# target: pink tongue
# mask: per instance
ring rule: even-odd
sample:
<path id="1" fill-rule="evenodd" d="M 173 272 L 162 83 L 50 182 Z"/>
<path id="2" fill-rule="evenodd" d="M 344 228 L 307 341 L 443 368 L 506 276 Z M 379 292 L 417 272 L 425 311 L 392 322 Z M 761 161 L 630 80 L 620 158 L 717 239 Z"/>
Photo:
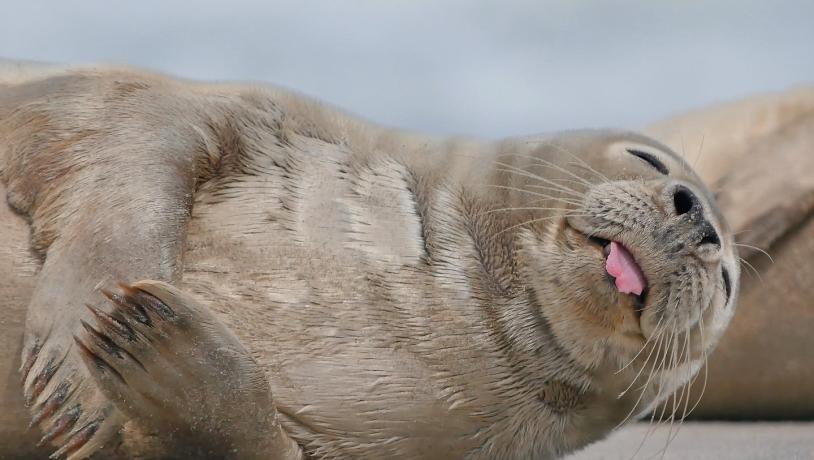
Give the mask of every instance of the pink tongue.
<path id="1" fill-rule="evenodd" d="M 646 286 L 646 281 L 640 268 L 632 256 L 623 245 L 616 242 L 610 242 L 610 252 L 606 261 L 606 271 L 614 278 L 617 289 L 622 293 L 632 293 L 638 295 L 642 293 Z"/>

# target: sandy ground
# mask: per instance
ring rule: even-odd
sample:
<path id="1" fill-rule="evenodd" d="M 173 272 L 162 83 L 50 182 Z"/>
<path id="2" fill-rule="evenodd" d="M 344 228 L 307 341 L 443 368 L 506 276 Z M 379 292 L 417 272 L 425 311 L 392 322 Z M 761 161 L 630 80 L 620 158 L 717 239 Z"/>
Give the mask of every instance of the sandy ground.
<path id="1" fill-rule="evenodd" d="M 567 458 L 567 460 L 645 460 L 662 458 L 666 460 L 741 460 L 774 459 L 809 460 L 814 459 L 814 422 L 733 423 L 707 422 L 684 423 L 662 457 L 661 452 L 664 448 L 669 428 L 664 426 L 652 432 L 642 446 L 642 441 L 650 428 L 645 424 L 634 424 L 616 432 L 603 441 L 596 443 L 581 451 Z"/>

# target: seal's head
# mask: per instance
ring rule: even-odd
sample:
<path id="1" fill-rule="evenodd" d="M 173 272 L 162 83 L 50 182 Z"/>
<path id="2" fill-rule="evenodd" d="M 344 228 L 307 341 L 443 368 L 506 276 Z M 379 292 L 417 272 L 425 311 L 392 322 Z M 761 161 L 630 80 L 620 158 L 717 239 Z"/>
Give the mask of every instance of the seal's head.
<path id="1" fill-rule="evenodd" d="M 713 197 L 686 161 L 663 145 L 637 134 L 602 131 L 584 131 L 525 141 L 529 147 L 504 169 L 514 194 L 513 208 L 520 209 L 524 225 L 519 233 L 525 261 L 525 275 L 556 338 L 576 362 L 596 373 L 592 383 L 618 395 L 633 412 L 643 410 L 669 395 L 696 374 L 733 314 L 740 268 L 733 239 Z"/>

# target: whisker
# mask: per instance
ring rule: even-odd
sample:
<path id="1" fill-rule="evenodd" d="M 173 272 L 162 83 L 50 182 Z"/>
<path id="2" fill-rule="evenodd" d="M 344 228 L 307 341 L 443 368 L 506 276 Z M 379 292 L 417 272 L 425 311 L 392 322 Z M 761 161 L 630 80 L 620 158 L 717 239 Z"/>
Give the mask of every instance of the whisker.
<path id="1" fill-rule="evenodd" d="M 735 236 L 750 232 L 753 229 L 742 229 L 744 230 L 739 230 L 741 231 L 731 233 L 732 236 Z"/>
<path id="2" fill-rule="evenodd" d="M 596 170 L 582 160 L 578 158 L 582 163 L 567 163 L 569 164 L 595 174 L 604 182 L 602 183 L 608 183 L 612 181 L 608 177 L 601 173 Z"/>
<path id="3" fill-rule="evenodd" d="M 693 376 L 697 373 L 694 373 L 692 363 L 693 359 L 692 354 L 692 343 L 691 338 L 692 332 L 688 324 L 685 333 L 687 336 L 687 358 L 686 362 L 687 368 L 687 374 L 686 385 L 687 389 L 686 396 L 681 418 L 682 422 L 685 420 L 688 413 L 689 404 L 692 386 L 694 382 Z"/>
<path id="4" fill-rule="evenodd" d="M 705 135 L 703 134 L 702 133 L 700 143 L 697 155 L 692 165 L 693 169 L 696 169 L 698 163 L 703 153 L 703 148 L 705 140 Z"/>
<path id="5" fill-rule="evenodd" d="M 699 319 L 699 333 L 701 340 L 701 347 L 704 365 L 704 378 L 702 386 L 701 392 L 693 406 L 688 412 L 688 415 L 692 413 L 697 407 L 700 403 L 707 387 L 708 379 L 708 357 L 704 337 L 704 327 L 703 314 Z"/>
<path id="6" fill-rule="evenodd" d="M 547 145 L 555 148 L 562 153 L 568 155 L 580 163 L 591 172 L 595 174 L 606 182 L 611 182 L 609 178 L 600 172 L 591 167 L 590 165 L 577 155 L 560 145 L 550 141 L 542 141 L 542 145 Z"/>
<path id="7" fill-rule="evenodd" d="M 651 356 L 656 352 L 656 362 L 658 359 L 658 354 L 656 345 L 660 343 L 661 337 L 664 332 L 666 328 L 665 329 L 658 331 L 658 334 L 654 333 L 654 336 L 657 336 L 657 340 L 647 357 L 644 364 L 634 377 L 632 381 L 617 397 L 621 397 L 625 395 L 635 384 L 635 383 L 642 374 L 646 368 Z"/>
<path id="8" fill-rule="evenodd" d="M 582 187 L 584 186 L 586 190 L 591 186 L 594 185 L 589 183 L 585 184 L 582 183 L 578 181 L 572 179 L 562 178 L 558 178 L 554 177 L 556 178 L 550 178 L 549 180 L 558 184 L 562 185 L 563 183 L 568 184 L 575 184 Z"/>
<path id="9" fill-rule="evenodd" d="M 658 351 L 652 367 L 651 366 L 651 371 L 648 375 L 647 379 L 642 387 L 637 400 L 632 408 L 620 423 L 615 426 L 614 430 L 626 423 L 635 412 L 642 400 L 644 395 L 648 388 L 653 377 L 656 372 L 657 364 L 659 369 L 661 366 L 658 362 L 658 356 L 661 352 L 661 347 L 665 342 L 669 335 L 661 337 L 660 336 L 657 342 L 658 346 Z M 626 390 L 622 392 L 622 396 L 630 389 L 630 385 Z M 640 370 L 631 386 L 638 378 Z M 663 330 L 660 335 L 664 334 Z M 666 355 L 666 347 L 665 349 L 665 357 Z M 642 369 L 646 368 L 646 364 Z M 661 390 L 659 387 L 659 394 Z"/>
<path id="10" fill-rule="evenodd" d="M 649 427 L 639 444 L 639 445 L 630 458 L 631 460 L 636 457 L 641 450 L 645 443 L 647 439 L 651 436 L 657 426 L 654 424 L 655 416 L 657 410 L 654 410 L 651 414 L 650 419 L 648 423 Z M 658 390 L 654 399 L 657 401 L 660 397 L 662 389 L 660 384 Z M 651 373 L 651 377 L 655 372 L 655 365 L 658 360 L 657 358 L 655 363 L 654 361 L 654 368 Z M 647 385 L 647 382 L 642 391 L 642 395 Z M 662 333 L 666 332 L 666 326 Z M 666 347 L 665 349 L 665 357 L 666 355 Z"/>
<path id="11" fill-rule="evenodd" d="M 508 165 L 499 165 L 502 167 L 494 169 L 497 171 L 516 175 L 544 183 L 551 187 L 549 190 L 552 190 L 567 194 L 572 196 L 582 198 L 583 193 L 570 187 L 568 187 L 550 178 L 544 177 L 529 171 Z M 533 184 L 526 184 L 527 188 L 533 186 L 540 187 L 539 185 Z"/>
<path id="12" fill-rule="evenodd" d="M 582 207 L 582 203 L 567 199 L 547 197 L 543 196 L 534 199 L 530 199 L 529 202 L 530 204 L 543 203 L 550 201 L 560 201 L 564 204 L 573 206 L 574 207 L 569 209 L 574 210 L 578 210 Z"/>
<path id="13" fill-rule="evenodd" d="M 683 131 L 680 132 L 681 146 L 681 157 L 686 161 L 681 161 L 682 171 L 685 174 L 687 174 L 686 163 L 687 156 L 686 154 L 685 139 Z"/>
<path id="14" fill-rule="evenodd" d="M 561 190 L 566 193 L 574 193 L 583 196 L 579 192 L 549 179 L 509 164 L 499 162 L 495 162 L 498 166 L 502 167 L 495 170 L 508 173 L 535 180 L 552 186 Z"/>
<path id="15" fill-rule="evenodd" d="M 545 217 L 532 219 L 510 226 L 499 231 L 493 235 L 490 239 L 490 241 L 505 232 L 530 224 L 555 219 L 571 217 L 587 217 L 587 214 L 565 214 L 563 215 L 549 216 Z"/>
<path id="16" fill-rule="evenodd" d="M 629 458 L 629 460 L 633 460 L 639 453 L 643 447 L 645 443 L 650 437 L 654 430 L 653 419 L 652 415 L 648 423 L 648 428 L 641 440 L 639 444 L 635 450 Z"/>
<path id="17" fill-rule="evenodd" d="M 737 247 L 743 247 L 752 249 L 762 253 L 763 254 L 773 263 L 774 263 L 774 261 L 771 255 L 766 251 L 758 247 L 747 244 L 741 243 L 733 242 L 733 245 Z"/>
<path id="18" fill-rule="evenodd" d="M 536 157 L 529 155 L 517 154 L 513 154 L 517 156 L 525 157 L 532 160 L 533 164 L 540 166 L 552 168 L 564 173 L 576 179 L 580 183 L 589 186 L 593 186 L 590 182 L 576 174 L 568 170 L 557 164 L 542 158 Z"/>
<path id="19" fill-rule="evenodd" d="M 574 179 L 569 179 L 559 178 L 556 180 L 566 181 L 570 181 L 570 183 L 577 183 L 589 187 L 594 186 L 591 182 L 582 177 L 577 174 L 562 167 L 546 160 L 540 159 L 534 159 L 533 162 L 535 166 L 547 167 L 555 169 L 564 173 L 573 178 Z"/>
<path id="20" fill-rule="evenodd" d="M 682 401 L 687 401 L 684 405 L 685 412 L 689 397 L 689 377 L 683 386 L 676 389 L 673 393 L 673 407 L 670 416 L 670 426 L 664 447 L 661 452 L 662 459 L 669 446 L 678 435 L 679 431 L 684 419 L 683 416 L 679 422 L 675 434 L 672 434 L 674 424 L 678 410 L 681 405 Z M 689 326 L 686 326 L 685 333 L 684 347 L 675 364 L 675 370 L 683 363 L 689 364 L 691 357 L 689 348 L 690 333 Z M 691 372 L 691 367 L 687 365 L 687 372 Z M 675 398 L 678 393 L 678 399 Z"/>
<path id="21" fill-rule="evenodd" d="M 663 383 L 666 378 L 664 374 L 669 369 L 673 369 L 673 364 L 676 358 L 676 346 L 675 348 L 676 335 L 675 331 L 672 332 L 670 343 L 669 341 L 670 355 L 669 360 L 664 360 L 664 366 L 660 369 L 662 373 L 661 380 L 663 385 Z M 659 423 L 663 423 L 666 411 L 671 394 L 673 397 L 673 406 L 675 406 L 675 392 L 672 392 L 665 400 L 662 406 L 662 410 L 659 416 Z"/>
<path id="22" fill-rule="evenodd" d="M 529 184 L 525 184 L 526 187 L 545 190 L 553 191 L 561 193 L 563 193 L 561 190 L 553 187 L 543 185 Z M 575 197 L 582 198 L 584 195 L 574 192 L 570 194 Z"/>
<path id="23" fill-rule="evenodd" d="M 523 211 L 534 211 L 532 210 L 541 211 L 574 211 L 568 208 L 554 207 L 509 207 L 505 208 L 497 208 L 478 213 L 473 216 L 480 216 L 498 212 Z"/>
<path id="24" fill-rule="evenodd" d="M 579 202 L 571 199 L 570 198 L 558 197 L 546 194 L 540 192 L 536 192 L 524 189 L 517 187 L 507 186 L 495 184 L 486 184 L 487 187 L 503 189 L 514 191 L 540 197 L 544 199 L 555 201 L 562 201 L 579 206 L 583 204 Z"/>
<path id="25" fill-rule="evenodd" d="M 659 374 L 659 382 L 657 391 L 653 401 L 658 401 L 661 397 L 664 385 L 664 377 L 662 373 L 668 352 L 669 345 L 664 348 L 664 354 L 661 361 L 658 364 L 658 370 L 655 369 L 655 365 L 658 359 L 654 362 L 654 366 L 648 378 L 648 380 L 642 388 L 640 395 L 640 400 L 649 385 L 650 380 L 655 374 Z M 650 426 L 631 457 L 631 460 L 640 452 L 646 441 L 650 437 L 657 427 L 654 423 L 656 411 L 655 409 L 651 414 L 649 422 Z M 668 340 L 664 343 L 670 342 L 674 335 L 675 334 L 668 334 L 663 337 Z M 638 404 L 638 400 L 632 411 L 628 415 L 625 420 L 627 420 Z M 671 323 L 671 327 L 675 324 L 675 320 Z M 660 349 L 659 353 L 661 353 L 661 343 L 659 346 Z M 667 328 L 666 328 L 661 332 L 666 332 Z"/>
<path id="26" fill-rule="evenodd" d="M 745 259 L 739 256 L 740 262 L 750 268 L 755 275 L 761 283 L 761 284 L 765 284 L 760 274 L 754 266 Z"/>
<path id="27" fill-rule="evenodd" d="M 641 354 L 645 350 L 652 339 L 652 334 L 651 337 L 647 339 L 643 345 L 633 358 L 625 365 L 615 372 L 615 375 L 617 375 L 629 367 Z M 654 331 L 658 329 L 661 323 L 665 316 L 662 315 L 654 328 Z"/>
<path id="28" fill-rule="evenodd" d="M 679 434 L 681 426 L 689 411 L 690 387 L 693 380 L 691 343 L 691 330 L 688 324 L 684 331 L 684 342 L 682 347 L 677 346 L 680 342 L 679 333 L 676 329 L 670 337 L 670 347 L 671 355 L 669 361 L 661 360 L 664 365 L 659 367 L 663 370 L 668 368 L 676 370 L 682 365 L 686 366 L 685 370 L 687 379 L 684 385 L 673 390 L 670 397 L 665 400 L 660 411 L 656 410 L 651 413 L 650 422 L 651 426 L 645 434 L 632 458 L 638 455 L 645 441 L 653 434 L 657 427 L 654 423 L 657 412 L 659 423 L 669 420 L 669 429 L 665 439 L 665 446 L 647 458 L 653 458 L 657 456 L 664 458 L 669 447 Z M 659 391 L 655 399 L 660 399 L 663 391 L 664 382 L 669 382 L 666 375 L 660 375 L 661 382 Z M 704 293 L 693 284 L 693 299 Z M 679 410 L 683 406 L 681 418 L 676 421 Z M 665 420 L 665 416 L 667 413 L 668 405 L 670 405 L 669 417 Z M 699 301 L 692 301 L 693 305 Z"/>
<path id="29" fill-rule="evenodd" d="M 667 445 L 671 444 L 677 437 L 686 418 L 691 392 L 692 385 L 694 381 L 692 373 L 692 368 L 691 364 L 692 360 L 691 351 L 691 331 L 689 325 L 685 328 L 685 341 L 686 347 L 685 349 L 687 358 L 684 363 L 687 368 L 687 378 L 685 383 L 679 401 L 684 401 L 684 405 L 681 416 L 679 420 L 679 424 L 675 434 L 670 440 L 669 438 Z"/>

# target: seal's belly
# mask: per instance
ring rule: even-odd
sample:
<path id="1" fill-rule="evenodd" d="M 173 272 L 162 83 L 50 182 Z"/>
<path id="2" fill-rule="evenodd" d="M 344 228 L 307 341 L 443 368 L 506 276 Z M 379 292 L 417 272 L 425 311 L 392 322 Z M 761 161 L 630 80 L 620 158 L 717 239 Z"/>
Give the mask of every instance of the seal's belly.
<path id="1" fill-rule="evenodd" d="M 444 375 L 459 377 L 473 372 L 476 345 L 465 331 L 474 326 L 465 315 L 450 315 L 449 303 L 460 297 L 459 286 L 439 286 L 419 265 L 424 251 L 416 208 L 408 187 L 406 172 L 397 164 L 384 162 L 357 169 L 353 182 L 344 178 L 334 162 L 304 158 L 291 168 L 296 175 L 275 168 L 263 178 L 247 177 L 230 183 L 213 183 L 199 194 L 190 227 L 181 288 L 204 300 L 239 337 L 260 363 L 267 367 L 274 398 L 291 434 L 316 452 L 329 452 L 333 455 L 391 457 L 465 454 L 481 443 L 475 438 L 486 422 L 473 408 L 469 385 Z"/>
<path id="2" fill-rule="evenodd" d="M 454 408 L 456 388 L 437 376 L 436 360 L 445 359 L 434 352 L 432 345 L 416 342 L 422 338 L 415 327 L 420 320 L 388 307 L 391 301 L 366 290 L 369 280 L 363 273 L 343 268 L 339 261 L 314 255 L 277 257 L 267 254 L 269 264 L 265 268 L 226 261 L 216 271 L 206 268 L 191 252 L 183 288 L 206 300 L 267 370 L 275 402 L 290 433 L 302 444 L 350 456 L 403 457 L 406 453 L 432 459 L 434 452 L 464 452 L 476 447 L 471 437 L 481 427 L 466 404 Z M 344 447 L 353 445 L 356 455 Z"/>

